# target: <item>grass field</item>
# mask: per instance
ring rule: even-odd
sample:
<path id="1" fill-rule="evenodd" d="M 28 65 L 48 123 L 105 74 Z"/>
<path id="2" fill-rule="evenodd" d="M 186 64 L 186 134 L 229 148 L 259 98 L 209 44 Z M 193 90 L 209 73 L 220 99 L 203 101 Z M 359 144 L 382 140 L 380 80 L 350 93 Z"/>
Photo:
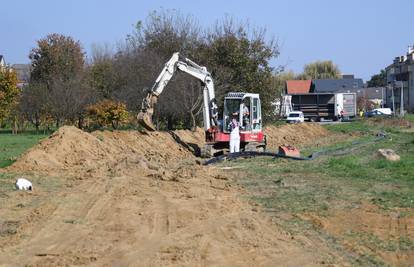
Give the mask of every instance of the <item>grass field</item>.
<path id="1" fill-rule="evenodd" d="M 6 167 L 10 165 L 15 161 L 18 156 L 31 147 L 39 142 L 39 141 L 44 138 L 48 136 L 43 134 L 38 134 L 31 132 L 19 134 L 14 135 L 8 132 L 0 132 L 0 168 Z"/>
<path id="2" fill-rule="evenodd" d="M 407 128 L 401 120 L 364 120 L 350 123 L 338 124 L 326 126 L 331 131 L 338 134 L 338 143 L 324 147 L 307 147 L 304 151 L 308 153 L 322 150 L 339 149 L 346 152 L 341 155 L 325 155 L 311 161 L 292 161 L 284 159 L 257 158 L 224 163 L 224 165 L 232 167 L 239 174 L 237 181 L 250 192 L 250 199 L 262 205 L 264 210 L 272 216 L 274 221 L 293 234 L 298 233 L 306 233 L 310 238 L 321 239 L 330 247 L 336 249 L 339 254 L 347 258 L 355 266 L 385 266 L 389 265 L 408 266 L 414 259 L 414 132 Z M 376 151 L 380 148 L 389 148 L 395 150 L 401 157 L 401 161 L 393 162 L 378 158 Z M 375 135 L 380 132 L 386 132 L 386 138 L 379 140 Z"/>

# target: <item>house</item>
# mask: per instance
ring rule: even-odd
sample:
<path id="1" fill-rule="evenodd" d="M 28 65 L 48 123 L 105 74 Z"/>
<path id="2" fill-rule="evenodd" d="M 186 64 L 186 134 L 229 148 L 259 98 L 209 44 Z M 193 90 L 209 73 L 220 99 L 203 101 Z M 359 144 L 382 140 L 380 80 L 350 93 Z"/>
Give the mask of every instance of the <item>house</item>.
<path id="1" fill-rule="evenodd" d="M 386 96 L 387 100 L 387 103 L 392 103 L 394 97 L 394 101 L 396 109 L 399 109 L 401 101 L 401 91 L 403 97 L 404 109 L 414 113 L 414 45 L 409 47 L 406 55 L 397 57 L 392 61 L 394 62 L 385 68 L 388 87 Z M 392 104 L 388 107 L 393 108 Z"/>
<path id="2" fill-rule="evenodd" d="M 364 87 L 364 83 L 362 79 L 355 79 L 353 75 L 343 75 L 343 79 L 326 79 L 304 80 L 290 80 L 286 81 L 286 87 L 285 92 L 288 94 L 294 94 L 317 93 L 330 93 L 353 92 L 357 90 L 362 90 Z"/>
<path id="3" fill-rule="evenodd" d="M 15 72 L 16 72 L 18 82 L 17 85 L 20 88 L 28 84 L 29 80 L 30 80 L 31 66 L 30 64 L 15 64 L 11 66 L 11 70 Z M 6 67 L 6 65 L 5 60 L 3 55 L 0 55 L 0 69 Z"/>
<path id="4" fill-rule="evenodd" d="M 358 90 L 354 93 L 357 93 L 358 96 L 361 96 L 369 100 L 380 99 L 385 99 L 386 93 L 386 87 L 368 87 L 366 88 L 361 89 L 363 90 Z"/>
<path id="5" fill-rule="evenodd" d="M 358 78 L 354 78 L 354 75 L 343 75 L 341 79 L 326 79 L 304 80 L 288 80 L 286 83 L 286 88 L 285 92 L 288 94 L 296 94 L 319 93 L 356 93 L 357 97 L 360 98 L 362 97 L 370 101 L 381 105 L 386 102 L 386 87 L 378 87 L 366 88 L 362 79 Z"/>
<path id="6" fill-rule="evenodd" d="M 286 81 L 286 93 L 289 94 L 305 94 L 311 92 L 312 88 L 312 80 L 290 80 Z"/>
<path id="7" fill-rule="evenodd" d="M 29 64 L 14 64 L 13 66 L 12 64 L 12 69 L 15 71 L 17 76 L 18 82 L 17 86 L 20 88 L 21 88 L 28 84 L 30 79 L 31 67 L 31 65 Z"/>
<path id="8" fill-rule="evenodd" d="M 357 99 L 363 98 L 368 101 L 369 101 L 376 104 L 374 105 L 381 106 L 386 105 L 386 87 L 365 87 L 367 88 L 362 88 L 350 89 L 343 92 L 348 93 L 354 93 L 357 95 Z"/>

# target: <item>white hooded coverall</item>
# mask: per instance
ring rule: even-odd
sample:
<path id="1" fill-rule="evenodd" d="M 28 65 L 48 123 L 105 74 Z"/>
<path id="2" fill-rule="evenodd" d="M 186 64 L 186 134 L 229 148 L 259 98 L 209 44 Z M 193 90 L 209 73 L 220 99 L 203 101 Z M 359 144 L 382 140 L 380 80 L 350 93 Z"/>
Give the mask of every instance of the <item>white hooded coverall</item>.
<path id="1" fill-rule="evenodd" d="M 231 124 L 230 142 L 229 147 L 230 145 L 230 153 L 232 153 L 239 152 L 240 146 L 240 139 L 239 128 L 239 124 L 236 119 L 232 119 Z"/>

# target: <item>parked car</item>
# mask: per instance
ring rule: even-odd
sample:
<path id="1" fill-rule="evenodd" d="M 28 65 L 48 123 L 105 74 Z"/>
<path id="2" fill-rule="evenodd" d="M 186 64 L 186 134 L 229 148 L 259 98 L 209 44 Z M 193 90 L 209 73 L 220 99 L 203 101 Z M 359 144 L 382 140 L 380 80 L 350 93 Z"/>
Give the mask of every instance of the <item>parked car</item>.
<path id="1" fill-rule="evenodd" d="M 365 115 L 367 116 L 365 117 L 369 117 L 386 116 L 391 116 L 392 114 L 392 112 L 390 108 L 377 108 L 379 109 L 374 109 L 370 111 L 367 111 Z"/>
<path id="2" fill-rule="evenodd" d="M 304 115 L 302 111 L 294 111 L 290 112 L 286 120 L 289 123 L 300 123 L 304 122 Z"/>

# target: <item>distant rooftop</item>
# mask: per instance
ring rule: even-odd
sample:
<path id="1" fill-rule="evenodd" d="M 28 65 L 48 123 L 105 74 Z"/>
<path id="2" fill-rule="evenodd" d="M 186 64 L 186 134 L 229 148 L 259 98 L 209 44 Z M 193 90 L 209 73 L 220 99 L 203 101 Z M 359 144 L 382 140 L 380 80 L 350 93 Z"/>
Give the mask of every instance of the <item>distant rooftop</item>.
<path id="1" fill-rule="evenodd" d="M 16 72 L 18 80 L 22 83 L 26 83 L 29 81 L 30 77 L 31 69 L 31 65 L 29 64 L 14 64 L 13 66 L 12 64 L 12 69 Z"/>
<path id="2" fill-rule="evenodd" d="M 312 81 L 313 80 L 289 80 L 287 81 L 286 82 L 286 92 L 289 94 L 302 94 L 309 93 L 311 89 Z"/>
<path id="3" fill-rule="evenodd" d="M 355 78 L 353 74 L 344 74 L 343 76 L 342 74 L 342 79 L 354 79 Z"/>
<path id="4" fill-rule="evenodd" d="M 363 80 L 359 78 L 347 78 L 343 79 L 322 79 L 312 80 L 314 87 L 315 92 L 332 92 L 341 91 L 349 89 L 363 88 L 364 86 Z"/>

